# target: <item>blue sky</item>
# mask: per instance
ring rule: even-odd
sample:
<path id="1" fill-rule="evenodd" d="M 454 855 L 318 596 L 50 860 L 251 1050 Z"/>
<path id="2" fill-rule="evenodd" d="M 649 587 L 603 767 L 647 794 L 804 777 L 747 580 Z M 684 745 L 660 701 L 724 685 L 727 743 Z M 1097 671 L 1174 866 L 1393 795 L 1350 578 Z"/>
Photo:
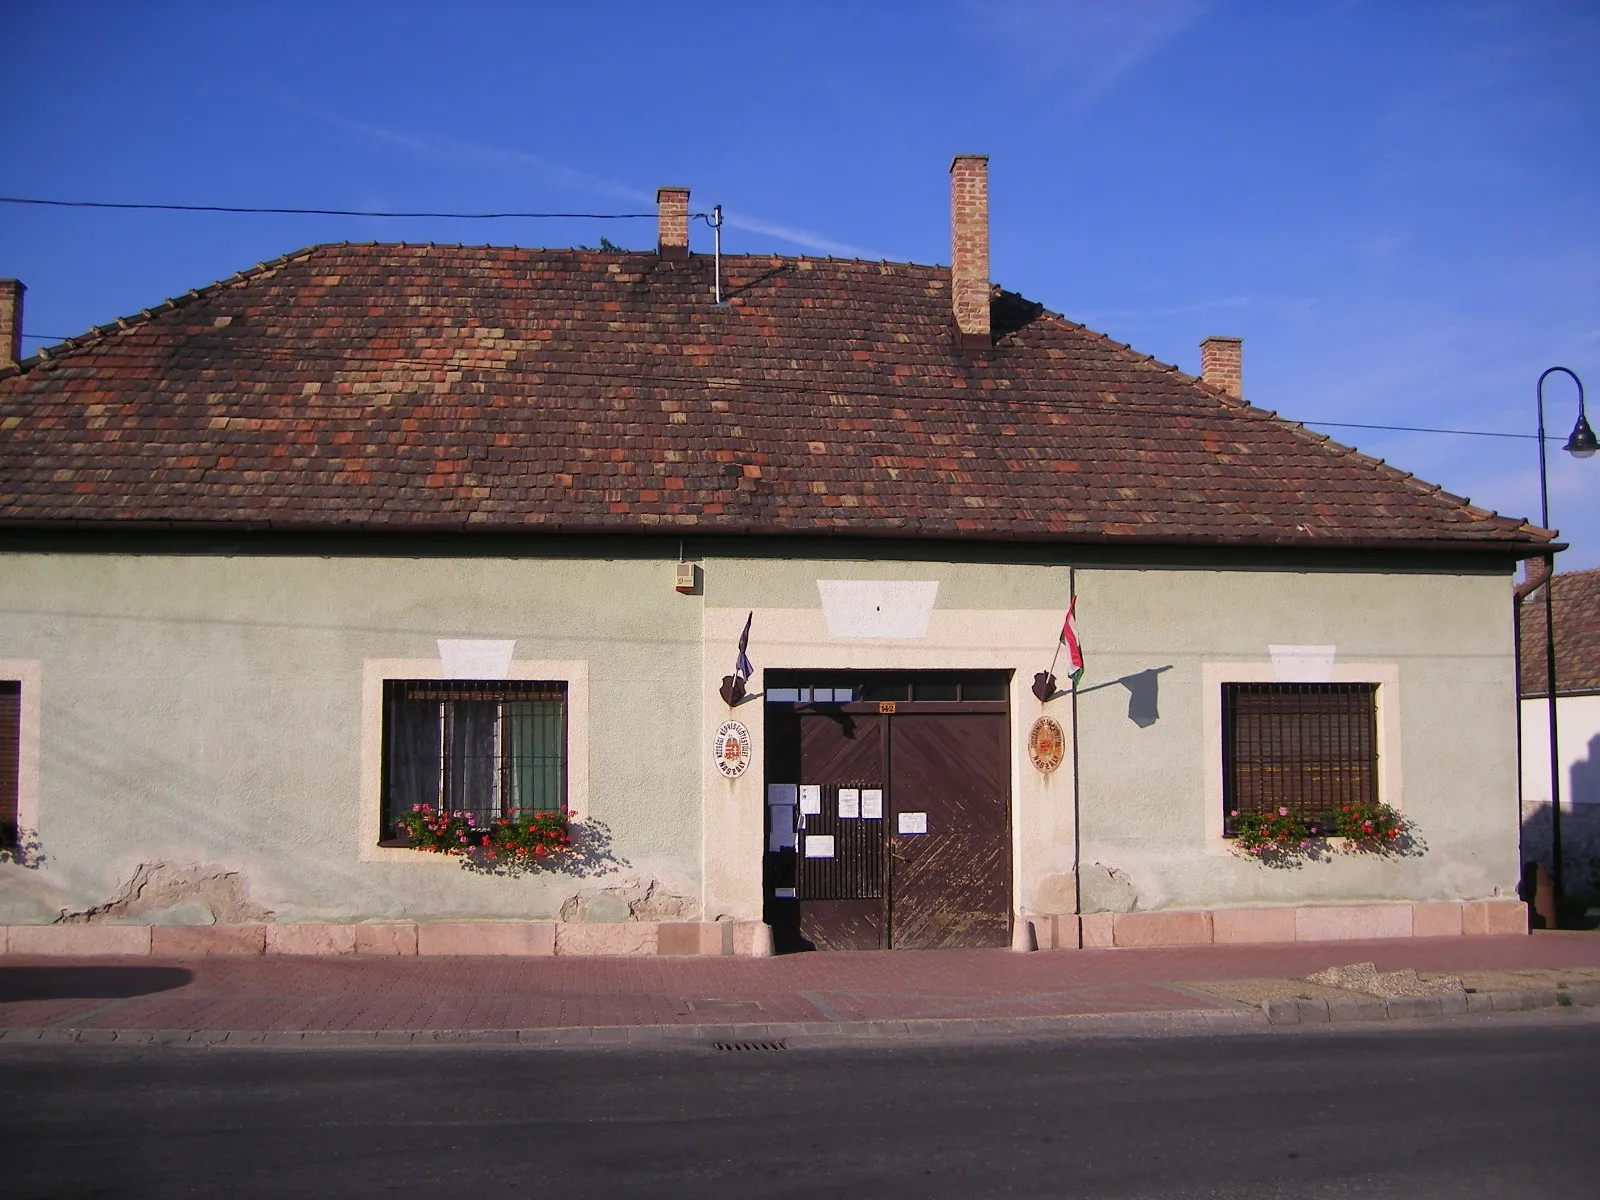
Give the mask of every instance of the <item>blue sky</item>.
<path id="1" fill-rule="evenodd" d="M 694 207 L 725 206 L 727 249 L 948 262 L 947 163 L 956 151 L 991 155 L 992 273 L 997 282 L 1190 372 L 1205 335 L 1243 336 L 1246 397 L 1296 419 L 1533 433 L 1535 380 L 1547 365 L 1568 365 L 1600 396 L 1600 12 L 1593 0 L 1433 3 L 1344 0 L 955 0 L 865 4 L 75 4 L 8 4 L 7 112 L 0 134 L 0 195 L 119 201 L 361 209 L 646 211 L 662 183 L 691 186 Z M 27 283 L 27 332 L 66 336 L 315 241 L 355 240 L 652 245 L 652 222 L 500 222 L 130 213 L 0 206 L 0 272 Z M 1507 515 L 1538 517 L 1535 441 L 1319 427 L 1338 438 Z M 1600 567 L 1600 457 L 1575 463 L 1556 444 L 1551 462 L 1551 520 L 1572 545 L 1561 568 Z M 1546 390 L 1549 426 L 1564 438 L 1577 412 L 1570 383 L 1553 378 Z"/>

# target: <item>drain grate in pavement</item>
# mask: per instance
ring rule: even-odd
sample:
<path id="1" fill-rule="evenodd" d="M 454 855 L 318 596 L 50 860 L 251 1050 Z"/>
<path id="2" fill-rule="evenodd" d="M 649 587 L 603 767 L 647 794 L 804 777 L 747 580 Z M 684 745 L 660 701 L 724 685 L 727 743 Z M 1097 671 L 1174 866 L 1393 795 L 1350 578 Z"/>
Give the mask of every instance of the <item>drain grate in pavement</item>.
<path id="1" fill-rule="evenodd" d="M 786 1042 L 781 1040 L 767 1040 L 765 1041 L 720 1041 L 712 1043 L 715 1050 L 722 1051 L 744 1052 L 749 1051 L 782 1051 L 787 1049 Z"/>

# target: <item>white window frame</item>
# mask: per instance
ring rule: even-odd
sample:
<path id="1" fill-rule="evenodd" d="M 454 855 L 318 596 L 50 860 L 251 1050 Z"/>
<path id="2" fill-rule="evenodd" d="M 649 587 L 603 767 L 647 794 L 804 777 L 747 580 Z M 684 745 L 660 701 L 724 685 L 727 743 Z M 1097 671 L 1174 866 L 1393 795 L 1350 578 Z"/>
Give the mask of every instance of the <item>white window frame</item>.
<path id="1" fill-rule="evenodd" d="M 0 659 L 0 679 L 19 682 L 18 808 L 17 815 L 19 846 L 26 848 L 30 837 L 40 837 L 40 745 L 42 678 L 42 660 Z M 3 865 L 19 865 L 13 861 Z"/>
<path id="2" fill-rule="evenodd" d="M 438 658 L 426 659 L 368 659 L 363 662 L 361 738 L 361 789 L 358 828 L 358 859 L 365 862 L 401 861 L 408 862 L 441 861 L 454 865 L 448 857 L 410 848 L 378 845 L 382 826 L 384 683 L 389 680 L 455 680 Z M 503 681 L 527 680 L 565 683 L 567 696 L 565 761 L 567 812 L 573 819 L 581 819 L 589 812 L 589 707 L 588 664 L 586 660 L 511 660 Z"/>
<path id="3" fill-rule="evenodd" d="M 1206 761 L 1205 795 L 1205 847 L 1208 854 L 1232 855 L 1236 839 L 1224 837 L 1224 754 L 1222 720 L 1222 687 L 1227 683 L 1311 682 L 1281 679 L 1280 667 L 1269 661 L 1204 662 L 1201 673 L 1202 743 Z M 1403 811 L 1400 671 L 1397 663 L 1335 663 L 1322 683 L 1376 684 L 1374 695 L 1378 765 L 1377 780 L 1379 801 L 1398 811 Z"/>

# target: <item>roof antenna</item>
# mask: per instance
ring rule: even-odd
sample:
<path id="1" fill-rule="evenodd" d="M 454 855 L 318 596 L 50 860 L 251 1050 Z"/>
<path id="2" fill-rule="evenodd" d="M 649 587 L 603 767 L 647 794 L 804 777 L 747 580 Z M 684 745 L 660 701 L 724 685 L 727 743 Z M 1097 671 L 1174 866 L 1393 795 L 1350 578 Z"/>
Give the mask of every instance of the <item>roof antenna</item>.
<path id="1" fill-rule="evenodd" d="M 713 232 L 714 260 L 714 287 L 715 303 L 719 306 L 723 304 L 720 263 L 720 231 L 723 221 L 721 204 L 713 206 L 710 214 L 695 214 L 698 218 L 706 220 Z"/>

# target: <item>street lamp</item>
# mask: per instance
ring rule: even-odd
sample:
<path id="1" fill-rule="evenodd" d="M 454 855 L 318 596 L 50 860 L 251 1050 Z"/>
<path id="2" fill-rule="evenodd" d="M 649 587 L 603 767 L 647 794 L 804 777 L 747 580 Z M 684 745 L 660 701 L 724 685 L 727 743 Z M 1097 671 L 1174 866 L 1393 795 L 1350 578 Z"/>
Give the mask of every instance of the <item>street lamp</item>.
<path id="1" fill-rule="evenodd" d="M 1549 749 L 1550 786 L 1552 810 L 1551 848 L 1552 852 L 1552 885 L 1555 922 L 1559 928 L 1564 899 L 1560 788 L 1560 766 L 1557 727 L 1556 667 L 1553 598 L 1555 570 L 1555 553 L 1544 554 L 1546 577 L 1544 586 L 1546 673 Z M 1554 366 L 1540 374 L 1537 385 L 1538 431 L 1541 507 L 1541 528 L 1549 529 L 1543 386 L 1550 374 L 1562 373 L 1571 378 L 1578 390 L 1578 417 L 1564 450 L 1581 460 L 1593 456 L 1600 445 L 1586 418 L 1583 385 L 1578 376 L 1566 367 Z"/>

